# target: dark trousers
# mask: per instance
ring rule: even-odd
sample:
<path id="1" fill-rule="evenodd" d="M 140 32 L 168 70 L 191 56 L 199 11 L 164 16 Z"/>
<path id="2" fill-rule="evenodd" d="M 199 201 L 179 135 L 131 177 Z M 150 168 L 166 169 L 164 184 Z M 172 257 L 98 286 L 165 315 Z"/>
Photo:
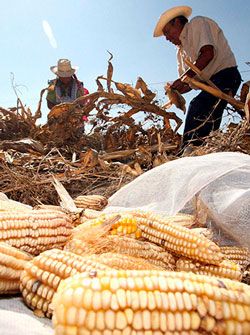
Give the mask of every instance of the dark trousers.
<path id="1" fill-rule="evenodd" d="M 190 103 L 187 114 L 185 124 L 183 138 L 182 148 L 184 148 L 188 143 L 192 143 L 194 145 L 200 145 L 203 143 L 202 138 L 207 136 L 211 131 L 219 129 L 223 113 L 224 110 L 227 104 L 226 100 L 221 100 L 210 94 L 204 91 L 203 91 L 195 97 Z M 231 68 L 228 68 L 221 71 L 212 76 L 210 79 L 220 90 L 226 93 L 232 92 L 233 96 L 235 95 L 239 87 L 242 80 L 239 72 L 236 66 Z"/>

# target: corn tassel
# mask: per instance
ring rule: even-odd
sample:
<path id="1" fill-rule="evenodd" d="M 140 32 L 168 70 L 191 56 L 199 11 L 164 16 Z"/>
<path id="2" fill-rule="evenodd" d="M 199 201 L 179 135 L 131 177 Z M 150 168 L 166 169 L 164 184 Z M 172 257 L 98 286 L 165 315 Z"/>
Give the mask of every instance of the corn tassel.
<path id="1" fill-rule="evenodd" d="M 53 300 L 54 311 L 53 318 L 53 323 L 56 335 L 86 334 L 131 335 L 147 334 L 162 335 L 170 334 L 181 335 L 185 334 L 250 335 L 250 289 L 248 285 L 226 279 L 222 279 L 182 272 L 154 271 L 120 271 L 110 270 L 102 272 L 97 270 L 90 273 L 79 274 L 62 281 Z"/>
<path id="2" fill-rule="evenodd" d="M 51 301 L 53 296 L 56 291 L 59 284 L 62 279 L 65 279 L 74 274 L 86 271 L 91 271 L 96 269 L 103 270 L 109 268 L 106 266 L 98 263 L 88 258 L 84 258 L 69 252 L 56 249 L 52 249 L 42 253 L 31 261 L 27 263 L 22 273 L 20 280 L 20 287 L 25 303 L 33 310 L 36 315 L 51 317 L 52 315 Z"/>
<path id="3" fill-rule="evenodd" d="M 20 276 L 23 270 L 25 265 L 28 261 L 32 259 L 32 256 L 5 243 L 0 242 L 0 294 L 11 294 L 20 292 L 19 286 L 20 284 Z"/>
<path id="4" fill-rule="evenodd" d="M 6 211 L 0 212 L 0 241 L 5 242 L 15 247 L 31 254 L 36 255 L 43 251 L 56 247 L 58 248 L 64 246 L 71 234 L 73 226 L 68 216 L 61 211 L 43 210 L 31 210 L 33 211 L 22 212 L 18 211 L 14 212 L 10 211 Z"/>

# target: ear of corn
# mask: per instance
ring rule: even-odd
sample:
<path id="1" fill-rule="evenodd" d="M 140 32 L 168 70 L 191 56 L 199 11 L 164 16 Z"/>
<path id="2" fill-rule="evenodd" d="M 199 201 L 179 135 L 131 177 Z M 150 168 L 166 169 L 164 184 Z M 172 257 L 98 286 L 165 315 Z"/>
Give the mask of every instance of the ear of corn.
<path id="1" fill-rule="evenodd" d="M 20 276 L 23 269 L 25 265 L 28 261 L 32 259 L 32 256 L 5 243 L 0 242 L 0 294 L 11 294 L 20 292 L 19 286 L 20 284 Z"/>
<path id="2" fill-rule="evenodd" d="M 135 211 L 128 212 L 131 214 L 137 217 L 137 218 L 152 219 L 157 222 L 162 223 L 164 222 L 168 224 L 168 223 L 172 223 L 175 225 L 179 225 L 187 228 L 191 228 L 197 224 L 195 216 L 183 213 L 177 213 L 177 214 L 173 216 L 169 216 L 159 215 L 154 212 L 148 211 L 137 210 Z"/>
<path id="3" fill-rule="evenodd" d="M 160 267 L 164 269 L 174 269 L 175 265 L 175 258 L 163 248 L 147 241 L 143 241 L 124 236 L 108 235 L 105 239 L 110 242 L 106 244 L 105 249 L 108 252 L 117 252 L 122 254 L 126 254 L 135 257 L 142 258 L 155 265 Z"/>
<path id="4" fill-rule="evenodd" d="M 212 240 L 213 236 L 213 234 L 211 230 L 207 228 L 192 228 L 192 232 L 197 233 L 199 235 L 201 235 L 211 240 Z"/>
<path id="5" fill-rule="evenodd" d="M 54 308 L 53 323 L 56 335 L 83 334 L 157 334 L 161 335 L 168 334 L 180 335 L 185 334 L 248 335 L 250 331 L 250 289 L 247 285 L 227 279 L 220 279 L 183 272 L 151 271 L 121 271 L 109 270 L 104 272 L 100 271 L 89 274 L 76 275 L 62 282 L 53 301 Z"/>
<path id="6" fill-rule="evenodd" d="M 108 269 L 108 267 L 93 260 L 79 256 L 69 252 L 57 249 L 52 249 L 42 253 L 31 261 L 27 263 L 21 275 L 20 282 L 20 289 L 25 302 L 37 315 L 51 317 L 52 315 L 51 300 L 61 280 L 69 277 L 74 274 L 97 269 L 101 270 Z"/>
<path id="7" fill-rule="evenodd" d="M 91 227 L 108 227 L 111 235 L 116 235 L 121 235 L 119 236 L 128 235 L 137 238 L 141 237 L 141 232 L 138 228 L 137 222 L 135 217 L 131 214 L 123 213 L 114 213 L 110 214 L 103 214 L 94 219 L 85 222 L 77 227 L 74 231 L 74 235 L 84 233 L 86 226 Z"/>
<path id="8" fill-rule="evenodd" d="M 79 196 L 74 199 L 74 201 L 75 205 L 79 208 L 86 208 L 96 210 L 102 210 L 108 203 L 108 201 L 106 197 L 99 195 L 87 195 L 85 196 Z"/>
<path id="9" fill-rule="evenodd" d="M 219 248 L 216 244 L 205 237 L 192 231 L 192 229 L 186 228 L 167 220 L 166 218 L 162 219 L 161 217 L 153 215 L 144 217 L 138 217 L 137 222 L 138 226 L 142 232 L 142 237 L 165 248 L 169 251 L 177 255 L 193 259 L 198 261 L 217 265 L 222 261 L 224 257 Z"/>
<path id="10" fill-rule="evenodd" d="M 32 211 L 23 212 L 17 211 L 6 211 L 0 212 L 0 241 L 5 242 L 15 247 L 31 254 L 36 255 L 43 251 L 51 248 L 64 246 L 71 234 L 73 226 L 69 217 L 64 213 L 60 211 L 46 210 L 34 210 Z"/>
<path id="11" fill-rule="evenodd" d="M 175 224 L 178 224 L 187 228 L 191 228 L 192 227 L 196 224 L 196 217 L 193 215 L 183 213 L 179 213 L 174 216 L 169 216 L 165 217 L 166 220 L 171 221 Z"/>
<path id="12" fill-rule="evenodd" d="M 177 260 L 176 265 L 176 270 L 179 271 L 190 271 L 194 273 L 199 274 L 211 276 L 215 276 L 227 278 L 240 281 L 242 280 L 242 274 L 241 269 L 239 264 L 233 262 L 228 260 L 224 260 L 218 265 L 204 264 L 187 259 L 185 259 L 181 258 Z"/>
<path id="13" fill-rule="evenodd" d="M 36 205 L 34 208 L 34 209 L 39 210 L 45 210 L 60 211 L 65 212 L 65 211 L 61 206 L 53 205 L 49 205 L 39 204 L 41 205 Z"/>
<path id="14" fill-rule="evenodd" d="M 85 208 L 83 212 L 80 219 L 80 223 L 83 223 L 87 221 L 92 219 L 96 219 L 98 217 L 103 214 L 102 212 L 97 210 L 89 209 Z"/>
<path id="15" fill-rule="evenodd" d="M 111 252 L 107 252 L 99 255 L 91 255 L 90 259 L 101 263 L 106 265 L 111 268 L 121 270 L 119 269 L 128 270 L 162 270 L 164 269 L 159 266 L 155 265 L 142 258 L 135 257 L 128 255 Z"/>
<path id="16" fill-rule="evenodd" d="M 16 201 L 10 200 L 1 200 L 0 198 L 0 212 L 3 211 L 10 211 L 14 212 L 15 211 L 31 211 L 32 209 L 32 207 L 23 204 Z"/>
<path id="17" fill-rule="evenodd" d="M 223 254 L 224 254 L 226 258 L 237 263 L 241 266 L 243 270 L 250 264 L 250 252 L 248 248 L 244 247 L 239 247 L 223 246 L 225 247 L 221 247 L 221 250 Z"/>
<path id="18" fill-rule="evenodd" d="M 173 218 L 170 219 L 139 211 L 131 214 L 121 213 L 103 214 L 97 218 L 80 225 L 74 230 L 74 237 L 81 239 L 80 236 L 84 234 L 87 226 L 92 227 L 103 226 L 110 227 L 110 233 L 114 235 L 125 235 L 139 237 L 141 234 L 143 238 L 149 241 L 159 245 L 165 248 L 165 250 L 173 253 L 179 256 L 184 256 L 204 263 L 219 264 L 223 259 L 224 255 L 220 251 L 220 247 L 201 234 L 199 234 L 190 229 L 174 223 Z"/>

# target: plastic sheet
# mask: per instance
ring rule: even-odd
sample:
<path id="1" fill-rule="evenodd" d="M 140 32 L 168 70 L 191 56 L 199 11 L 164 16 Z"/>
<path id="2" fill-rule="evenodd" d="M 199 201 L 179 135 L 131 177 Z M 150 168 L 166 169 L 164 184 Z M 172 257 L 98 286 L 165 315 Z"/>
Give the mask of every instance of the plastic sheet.
<path id="1" fill-rule="evenodd" d="M 33 313 L 23 302 L 21 297 L 15 297 L 7 298 L 0 298 L 0 334 L 3 335 L 53 335 L 54 333 L 51 320 L 44 318 L 40 318 L 36 317 Z"/>
<path id="2" fill-rule="evenodd" d="M 147 172 L 137 178 L 114 194 L 109 200 L 109 205 L 105 211 L 131 210 L 136 209 L 149 210 L 168 215 L 174 215 L 179 212 L 189 211 L 194 197 L 198 197 L 206 210 L 208 215 L 211 220 L 211 226 L 220 244 L 230 244 L 246 246 L 250 247 L 250 156 L 241 153 L 231 152 L 221 152 L 202 156 L 194 157 L 185 157 L 166 163 Z M 195 208 L 190 209 L 194 212 Z"/>

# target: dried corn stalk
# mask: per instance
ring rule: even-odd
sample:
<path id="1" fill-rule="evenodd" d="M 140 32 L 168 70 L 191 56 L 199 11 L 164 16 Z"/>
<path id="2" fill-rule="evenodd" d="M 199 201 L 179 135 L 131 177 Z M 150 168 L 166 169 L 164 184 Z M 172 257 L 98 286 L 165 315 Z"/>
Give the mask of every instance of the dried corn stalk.
<path id="1" fill-rule="evenodd" d="M 168 96 L 169 102 L 165 104 L 162 108 L 169 108 L 174 104 L 177 108 L 182 110 L 185 114 L 186 110 L 186 102 L 184 97 L 176 90 L 171 88 L 170 84 L 166 84 L 164 88 L 165 88 L 165 94 Z"/>
<path id="2" fill-rule="evenodd" d="M 157 335 L 174 334 L 178 335 L 189 334 L 203 334 L 248 335 L 250 331 L 250 289 L 248 285 L 226 279 L 222 279 L 182 272 L 154 271 L 120 271 L 110 270 L 102 272 L 98 270 L 90 274 L 86 273 L 71 277 L 61 283 L 53 300 L 54 311 L 53 318 L 53 323 L 56 335 L 83 334 L 134 334 L 153 334 Z"/>
<path id="3" fill-rule="evenodd" d="M 194 261 L 187 259 L 181 258 L 177 260 L 176 265 L 176 270 L 179 271 L 185 271 L 189 272 L 190 271 L 194 273 L 204 275 L 221 277 L 228 278 L 234 280 L 241 281 L 242 279 L 242 272 L 240 266 L 240 265 L 228 260 L 223 260 L 219 265 L 203 264 L 202 264 L 198 262 L 192 262 Z"/>
<path id="4" fill-rule="evenodd" d="M 74 201 L 75 205 L 79 208 L 84 208 L 96 210 L 102 210 L 108 203 L 108 201 L 106 197 L 99 195 L 87 195 L 85 196 L 79 196 L 74 199 Z"/>
<path id="5" fill-rule="evenodd" d="M 32 259 L 32 256 L 5 243 L 0 242 L 0 294 L 11 294 L 20 292 L 19 286 L 20 284 L 20 276 L 23 270 L 26 263 Z"/>
<path id="6" fill-rule="evenodd" d="M 31 254 L 36 255 L 43 251 L 57 247 L 63 247 L 71 234 L 73 226 L 69 217 L 64 213 L 60 211 L 48 210 L 34 210 L 25 212 L 21 211 L 6 211 L 0 212 L 0 241 L 5 242 L 17 248 L 30 253 Z"/>
<path id="7" fill-rule="evenodd" d="M 90 271 L 97 269 L 107 269 L 108 267 L 91 260 L 88 258 L 84 258 L 69 252 L 57 249 L 52 249 L 42 253 L 31 261 L 27 263 L 21 276 L 20 281 L 21 282 L 20 287 L 25 303 L 33 310 L 36 315 L 41 316 L 51 317 L 52 313 L 51 302 L 54 294 L 61 280 L 79 272 Z"/>

